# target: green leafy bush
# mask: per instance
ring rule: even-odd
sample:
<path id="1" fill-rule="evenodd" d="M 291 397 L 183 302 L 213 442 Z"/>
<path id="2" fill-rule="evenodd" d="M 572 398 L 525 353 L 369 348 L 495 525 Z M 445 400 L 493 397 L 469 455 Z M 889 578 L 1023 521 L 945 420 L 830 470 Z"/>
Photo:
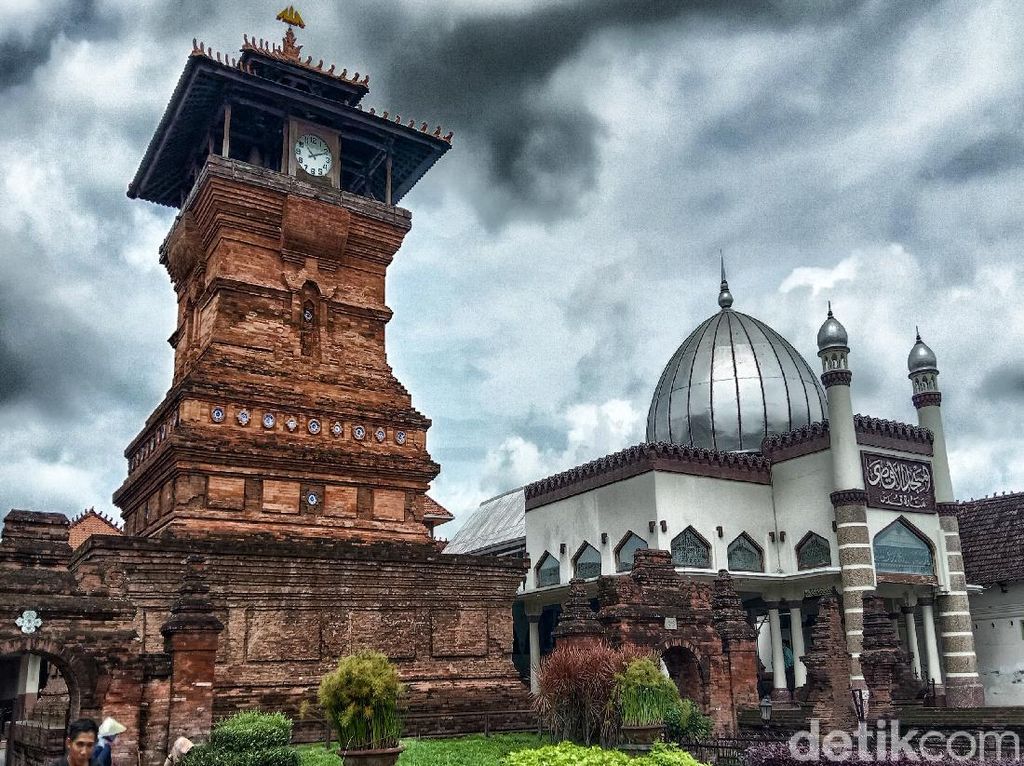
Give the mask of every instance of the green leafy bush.
<path id="1" fill-rule="evenodd" d="M 247 711 L 235 715 L 218 723 L 211 732 L 210 745 L 222 749 L 234 751 L 241 751 L 290 746 L 293 722 L 281 713 L 264 713 L 256 711 Z"/>
<path id="2" fill-rule="evenodd" d="M 379 652 L 365 650 L 341 658 L 337 668 L 322 679 L 318 693 L 319 704 L 335 732 L 342 749 L 381 749 L 397 747 L 401 730 L 398 703 L 403 691 L 397 671 L 385 655 Z"/>
<path id="3" fill-rule="evenodd" d="M 280 713 L 270 714 L 250 711 L 237 714 L 216 724 L 211 733 L 209 743 L 193 747 L 182 761 L 182 766 L 299 766 L 299 756 L 290 746 L 292 721 Z"/>
<path id="4" fill-rule="evenodd" d="M 671 741 L 702 739 L 706 738 L 712 733 L 713 725 L 711 718 L 703 714 L 693 701 L 683 697 L 677 705 L 672 706 L 665 712 L 666 735 Z"/>
<path id="5" fill-rule="evenodd" d="M 682 703 L 676 685 L 662 673 L 657 664 L 651 658 L 640 658 L 630 662 L 623 673 L 616 675 L 615 686 L 622 726 L 633 727 L 660 725 L 665 722 L 668 712 Z"/>
<path id="6" fill-rule="evenodd" d="M 535 749 L 512 752 L 504 762 L 504 766 L 703 766 L 693 756 L 673 745 L 655 744 L 649 754 L 633 759 L 620 751 L 601 748 L 596 746 L 586 747 L 567 742 Z"/>

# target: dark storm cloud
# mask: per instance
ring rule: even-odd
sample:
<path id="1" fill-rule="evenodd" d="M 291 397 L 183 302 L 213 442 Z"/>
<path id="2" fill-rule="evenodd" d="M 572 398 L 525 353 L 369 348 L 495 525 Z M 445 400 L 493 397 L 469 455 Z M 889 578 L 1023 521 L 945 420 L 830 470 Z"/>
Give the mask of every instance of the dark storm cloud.
<path id="1" fill-rule="evenodd" d="M 389 51 L 383 74 L 388 100 L 417 115 L 438 115 L 488 157 L 490 182 L 501 203 L 488 206 L 481 199 L 479 211 L 492 227 L 518 217 L 551 222 L 574 212 L 595 181 L 601 124 L 582 101 L 549 98 L 545 90 L 553 74 L 602 33 L 616 34 L 626 56 L 644 45 L 643 36 L 655 26 L 683 20 L 732 27 L 786 28 L 834 23 L 862 4 L 858 2 L 766 2 L 762 0 L 643 0 L 636 2 L 600 0 L 589 2 L 556 3 L 522 12 L 470 16 L 446 25 L 443 19 L 403 17 L 394 6 L 369 8 L 365 29 L 372 46 Z"/>
<path id="2" fill-rule="evenodd" d="M 922 176 L 951 182 L 966 181 L 995 174 L 1007 170 L 1018 168 L 1024 165 L 1024 140 L 1019 132 L 1003 132 L 986 136 L 939 160 L 936 165 L 922 169 Z"/>
<path id="3" fill-rule="evenodd" d="M 103 15 L 96 0 L 73 0 L 68 8 L 53 8 L 44 21 L 26 34 L 16 20 L 5 30 L 0 31 L 0 91 L 27 81 L 36 69 L 49 59 L 51 42 L 61 35 L 73 40 L 86 39 L 98 40 L 111 38 L 120 27 L 121 22 L 117 14 Z"/>
<path id="4" fill-rule="evenodd" d="M 996 402 L 1020 404 L 1024 402 L 1024 361 L 1019 360 L 1016 362 L 998 366 L 987 373 L 981 381 L 978 387 L 978 395 L 985 400 L 991 400 Z"/>

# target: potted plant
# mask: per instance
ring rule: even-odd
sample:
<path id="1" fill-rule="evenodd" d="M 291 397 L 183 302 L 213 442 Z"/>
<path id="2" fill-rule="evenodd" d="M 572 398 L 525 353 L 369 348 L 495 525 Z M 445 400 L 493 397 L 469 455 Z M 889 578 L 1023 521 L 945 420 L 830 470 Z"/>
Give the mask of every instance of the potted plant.
<path id="1" fill-rule="evenodd" d="M 399 700 L 403 692 L 397 671 L 383 653 L 365 650 L 341 658 L 336 669 L 322 679 L 318 693 L 319 703 L 336 735 L 341 749 L 339 753 L 346 766 L 394 766 L 403 749 L 400 745 L 401 723 L 398 710 Z"/>
<path id="2" fill-rule="evenodd" d="M 660 739 L 664 730 L 666 714 L 680 704 L 680 696 L 675 684 L 661 673 L 660 669 L 652 659 L 645 658 L 632 661 L 623 673 L 616 677 L 616 692 L 621 719 L 621 731 L 626 743 L 632 745 L 648 746 Z"/>

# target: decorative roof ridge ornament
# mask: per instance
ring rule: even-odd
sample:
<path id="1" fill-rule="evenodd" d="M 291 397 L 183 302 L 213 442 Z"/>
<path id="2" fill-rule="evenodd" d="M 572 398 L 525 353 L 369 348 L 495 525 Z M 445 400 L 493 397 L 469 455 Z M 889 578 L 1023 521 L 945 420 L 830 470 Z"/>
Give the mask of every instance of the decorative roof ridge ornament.
<path id="1" fill-rule="evenodd" d="M 720 249 L 721 269 L 721 273 L 720 294 L 718 298 L 718 303 L 722 310 L 730 310 L 733 303 L 733 297 L 730 291 L 726 276 L 726 272 L 724 264 L 724 255 Z"/>
<path id="2" fill-rule="evenodd" d="M 300 28 L 305 28 L 305 24 L 300 14 L 295 10 L 294 6 L 290 5 L 276 15 L 276 19 L 289 25 L 283 38 L 281 49 L 274 50 L 288 58 L 299 62 L 302 46 L 296 44 L 296 39 L 292 27 L 297 26 Z M 310 60 L 305 63 L 308 67 L 311 63 L 311 56 Z"/>

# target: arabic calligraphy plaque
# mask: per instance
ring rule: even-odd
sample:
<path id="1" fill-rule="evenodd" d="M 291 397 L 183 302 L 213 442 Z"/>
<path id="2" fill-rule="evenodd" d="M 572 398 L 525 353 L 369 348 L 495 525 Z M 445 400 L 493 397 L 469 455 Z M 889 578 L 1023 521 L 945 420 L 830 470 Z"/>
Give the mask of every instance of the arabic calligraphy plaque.
<path id="1" fill-rule="evenodd" d="M 866 452 L 862 452 L 862 465 L 869 506 L 900 511 L 923 512 L 935 512 L 934 487 L 930 463 L 899 458 L 887 455 Z"/>

